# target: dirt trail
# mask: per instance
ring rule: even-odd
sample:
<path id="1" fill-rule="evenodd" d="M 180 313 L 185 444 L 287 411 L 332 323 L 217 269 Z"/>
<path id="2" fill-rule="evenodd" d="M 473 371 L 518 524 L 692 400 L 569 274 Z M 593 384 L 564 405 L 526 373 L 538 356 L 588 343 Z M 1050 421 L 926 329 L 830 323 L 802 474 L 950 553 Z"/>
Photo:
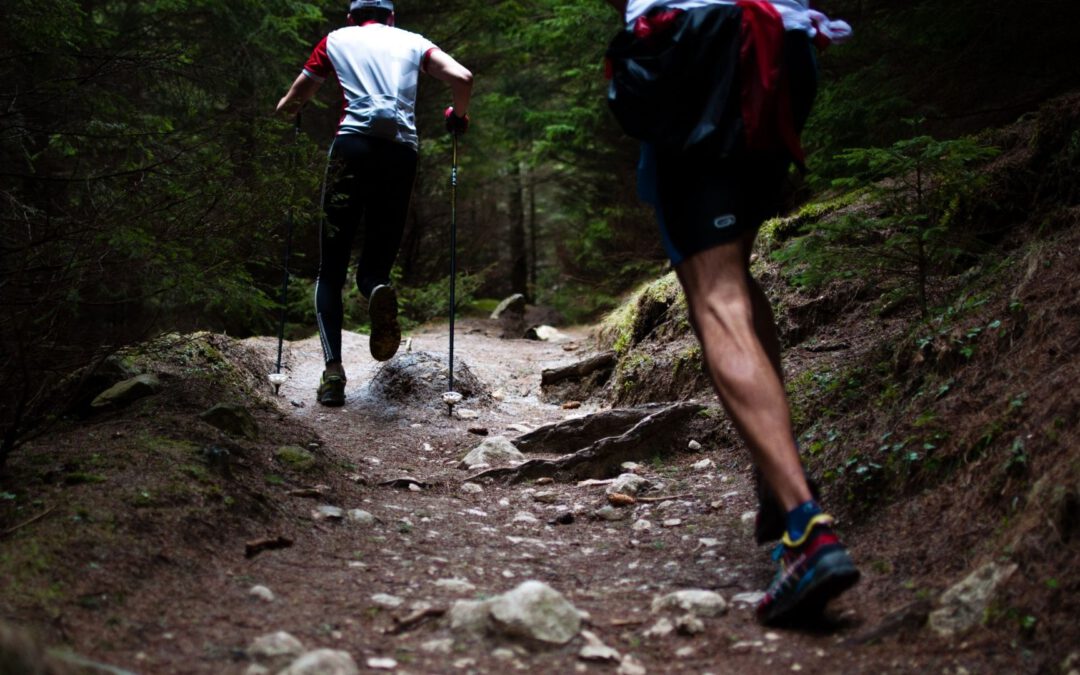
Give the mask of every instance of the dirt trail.
<path id="1" fill-rule="evenodd" d="M 54 540 L 63 557 L 36 556 L 36 578 L 52 578 L 66 598 L 42 596 L 42 609 L 9 609 L 9 620 L 53 628 L 52 642 L 64 641 L 77 653 L 141 673 L 255 673 L 247 648 L 257 636 L 285 630 L 311 648 L 347 650 L 365 672 L 369 659 L 393 659 L 398 673 L 617 672 L 618 664 L 580 661 L 582 637 L 553 650 L 454 634 L 445 615 L 396 633 L 397 624 L 421 603 L 446 611 L 456 600 L 490 598 L 531 579 L 548 583 L 588 616 L 585 627 L 621 654 L 633 656 L 649 673 L 902 672 L 988 672 L 1014 669 L 1006 653 L 1004 666 L 984 643 L 947 644 L 922 634 L 906 643 L 903 623 L 882 618 L 911 601 L 865 545 L 880 533 L 843 529 L 864 573 L 864 582 L 833 606 L 816 631 L 777 631 L 758 626 L 749 603 L 732 601 L 736 595 L 762 590 L 774 572 L 765 550 L 754 545 L 744 515 L 756 508 L 746 453 L 706 439 L 721 413 L 715 408 L 674 435 L 675 447 L 700 439 L 704 447 L 678 451 L 646 463 L 639 472 L 652 483 L 649 495 L 684 495 L 679 499 L 627 507 L 625 520 L 605 521 L 591 515 L 607 502 L 603 486 L 481 483 L 482 492 L 462 487 L 472 472 L 457 468 L 464 455 L 483 440 L 477 432 L 514 437 L 511 425 L 536 426 L 597 410 L 587 405 L 573 411 L 538 400 L 541 370 L 585 358 L 589 344 L 584 331 L 570 331 L 568 343 L 497 339 L 467 322 L 457 336 L 457 363 L 468 368 L 493 395 L 485 403 L 466 399 L 460 407 L 478 412 L 476 419 L 450 417 L 437 392 L 390 405 L 368 386 L 380 369 L 368 356 L 367 337 L 346 333 L 343 346 L 349 381 L 346 406 L 334 410 L 314 403 L 314 392 L 322 369 L 317 337 L 287 345 L 288 380 L 276 398 L 250 397 L 265 427 L 258 443 L 236 446 L 233 478 L 214 478 L 198 467 L 180 466 L 149 488 L 143 456 L 188 458 L 208 432 L 195 417 L 219 386 L 194 378 L 204 393 L 162 394 L 132 408 L 96 419 L 25 452 L 18 470 L 34 476 L 36 463 L 77 456 L 103 474 L 101 479 L 68 472 L 35 488 L 43 503 L 63 504 L 57 514 L 20 531 L 13 542 Z M 720 592 L 730 605 L 724 615 L 705 619 L 700 634 L 647 635 L 663 615 L 650 612 L 654 598 L 684 588 Z M 318 439 L 316 472 L 282 478 L 269 451 L 300 439 Z M 319 521 L 312 513 L 320 504 L 368 511 L 375 523 Z M 446 329 L 434 326 L 411 336 L 411 352 L 446 353 Z M 287 536 L 294 545 L 244 558 L 243 542 L 261 536 Z M 315 501 L 296 492 L 306 474 L 328 484 L 326 495 Z M 245 341 L 264 362 L 272 360 L 277 344 L 271 337 Z M 383 484 L 407 476 L 425 484 L 419 491 Z M 210 500 L 192 511 L 188 482 Z M 267 586 L 275 597 L 270 602 L 251 596 L 252 586 Z M 572 523 L 555 525 L 557 516 L 573 513 Z"/>

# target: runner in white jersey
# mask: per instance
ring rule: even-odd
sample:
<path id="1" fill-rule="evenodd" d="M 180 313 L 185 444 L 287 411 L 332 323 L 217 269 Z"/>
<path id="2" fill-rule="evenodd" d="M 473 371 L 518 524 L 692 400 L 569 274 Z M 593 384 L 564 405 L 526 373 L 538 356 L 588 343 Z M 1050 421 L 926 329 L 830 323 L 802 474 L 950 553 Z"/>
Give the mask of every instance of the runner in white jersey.
<path id="1" fill-rule="evenodd" d="M 415 117 L 416 94 L 421 71 L 449 84 L 454 102 L 445 112 L 447 129 L 452 133 L 464 133 L 468 127 L 468 110 L 472 87 L 472 73 L 421 35 L 396 28 L 392 0 L 352 0 L 349 5 L 348 25 L 332 32 L 319 42 L 286 95 L 278 102 L 277 111 L 292 114 L 309 99 L 329 77 L 338 80 L 343 97 L 339 127 L 331 148 L 323 199 L 324 218 L 320 228 L 320 266 L 316 289 L 316 313 L 326 365 L 317 393 L 317 402 L 330 406 L 344 406 L 346 377 L 341 354 L 343 313 L 342 292 L 346 279 L 354 238 L 363 223 L 363 239 L 356 274 L 357 290 L 367 299 L 371 326 L 370 347 L 373 358 L 384 362 L 396 354 L 400 341 L 396 292 L 390 284 L 390 273 L 402 239 L 416 169 L 418 144 Z"/>

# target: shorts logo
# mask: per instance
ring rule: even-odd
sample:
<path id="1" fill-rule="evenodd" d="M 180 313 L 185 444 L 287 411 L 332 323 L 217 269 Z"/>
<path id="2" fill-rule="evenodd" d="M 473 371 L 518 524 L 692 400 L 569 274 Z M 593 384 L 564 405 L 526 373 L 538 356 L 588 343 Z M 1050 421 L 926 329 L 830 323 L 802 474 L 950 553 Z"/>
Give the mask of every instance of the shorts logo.
<path id="1" fill-rule="evenodd" d="M 736 225 L 736 216 L 729 214 L 728 215 L 718 216 L 713 222 L 713 226 L 717 229 L 726 229 Z"/>

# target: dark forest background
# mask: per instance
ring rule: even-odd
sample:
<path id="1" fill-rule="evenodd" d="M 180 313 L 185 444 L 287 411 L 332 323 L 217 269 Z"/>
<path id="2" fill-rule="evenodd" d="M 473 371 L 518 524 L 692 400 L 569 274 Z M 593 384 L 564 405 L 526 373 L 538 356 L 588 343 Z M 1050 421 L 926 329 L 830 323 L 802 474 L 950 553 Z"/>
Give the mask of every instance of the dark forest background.
<path id="1" fill-rule="evenodd" d="M 309 293 L 317 262 L 317 203 L 326 150 L 337 119 L 337 92 L 328 85 L 305 111 L 300 136 L 272 110 L 320 37 L 344 22 L 345 2 L 182 0 L 137 1 L 7 0 L 0 6 L 0 395 L 3 457 L 28 430 L 63 412 L 67 395 L 116 349 L 162 331 L 213 330 L 240 336 L 275 333 L 287 221 L 295 223 L 290 335 L 313 330 Z M 614 306 L 620 294 L 666 266 L 650 214 L 637 203 L 634 177 L 635 145 L 617 129 L 604 104 L 603 51 L 621 21 L 601 0 L 490 1 L 400 0 L 398 27 L 423 33 L 472 70 L 477 78 L 472 129 L 462 142 L 458 224 L 463 306 L 519 292 L 575 321 L 588 320 Z M 1080 85 L 1080 61 L 1075 55 L 1078 4 L 1060 1 L 835 0 L 821 9 L 854 25 L 855 40 L 823 55 L 821 93 L 806 135 L 811 173 L 792 189 L 791 206 L 828 191 L 875 148 L 893 148 L 913 138 L 978 140 L 980 131 L 1010 122 Z M 420 98 L 421 167 L 397 272 L 407 318 L 417 323 L 446 315 L 450 147 L 440 119 L 450 93 L 428 78 Z M 350 297 L 350 321 L 363 322 L 361 305 Z"/>

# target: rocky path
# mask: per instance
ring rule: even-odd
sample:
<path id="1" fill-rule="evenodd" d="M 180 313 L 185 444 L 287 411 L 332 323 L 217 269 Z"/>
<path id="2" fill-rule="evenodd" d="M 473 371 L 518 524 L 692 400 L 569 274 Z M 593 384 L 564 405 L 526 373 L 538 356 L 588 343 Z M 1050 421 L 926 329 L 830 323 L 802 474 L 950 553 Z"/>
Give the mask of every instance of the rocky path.
<path id="1" fill-rule="evenodd" d="M 541 481 L 512 484 L 466 481 L 476 471 L 459 468 L 463 457 L 487 435 L 512 438 L 546 423 L 597 412 L 587 407 L 569 410 L 537 400 L 541 369 L 580 359 L 580 334 L 563 343 L 505 341 L 468 331 L 458 338 L 457 357 L 493 395 L 489 404 L 471 406 L 468 398 L 452 417 L 435 394 L 395 404 L 378 397 L 369 383 L 378 376 L 362 335 L 345 336 L 348 400 L 342 409 L 321 408 L 311 400 L 320 372 L 320 349 L 316 339 L 290 345 L 287 362 L 292 373 L 278 400 L 282 411 L 316 428 L 328 455 L 346 458 L 342 470 L 356 473 L 355 493 L 335 496 L 344 519 L 316 521 L 292 548 L 258 557 L 246 570 L 244 580 L 267 589 L 274 600 L 252 600 L 242 624 L 252 638 L 286 630 L 308 650 L 326 648 L 347 652 L 360 667 L 401 672 L 649 672 L 744 673 L 785 671 L 836 672 L 842 657 L 845 670 L 860 671 L 860 655 L 841 646 L 861 621 L 851 601 L 837 603 L 828 626 L 815 635 L 765 630 L 753 621 L 752 603 L 773 572 L 765 554 L 751 543 L 748 520 L 755 506 L 744 454 L 737 448 L 702 447 L 694 438 L 680 439 L 687 451 L 630 468 L 637 477 L 617 490 L 666 499 L 606 510 L 608 486 Z M 279 648 L 254 647 L 255 664 L 238 668 L 242 672 L 267 672 L 302 649 L 292 644 L 277 659 L 259 655 Z M 411 352 L 444 353 L 447 335 L 434 330 L 412 336 Z"/>

